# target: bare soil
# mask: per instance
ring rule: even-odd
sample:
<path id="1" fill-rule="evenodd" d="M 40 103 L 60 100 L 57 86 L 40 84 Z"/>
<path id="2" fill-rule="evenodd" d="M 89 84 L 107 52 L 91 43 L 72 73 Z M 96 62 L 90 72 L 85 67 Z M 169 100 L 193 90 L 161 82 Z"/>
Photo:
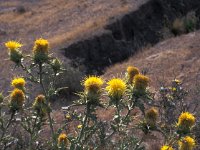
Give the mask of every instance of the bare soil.
<path id="1" fill-rule="evenodd" d="M 41 37 L 48 39 L 53 53 L 57 56 L 64 61 L 68 60 L 63 56 L 62 52 L 57 50 L 58 49 L 67 45 L 75 41 L 85 37 L 93 34 L 102 28 L 106 23 L 114 18 L 129 12 L 137 9 L 137 8 L 148 0 L 66 0 L 27 0 L 0 0 L 0 48 L 1 52 L 0 55 L 1 61 L 0 65 L 1 69 L 0 74 L 0 89 L 4 91 L 8 91 L 9 89 L 10 78 L 16 75 L 16 71 L 10 71 L 13 65 L 7 58 L 7 52 L 4 46 L 4 43 L 9 40 L 16 40 L 22 42 L 24 45 L 22 49 L 26 53 L 31 53 L 32 48 L 34 40 Z"/>

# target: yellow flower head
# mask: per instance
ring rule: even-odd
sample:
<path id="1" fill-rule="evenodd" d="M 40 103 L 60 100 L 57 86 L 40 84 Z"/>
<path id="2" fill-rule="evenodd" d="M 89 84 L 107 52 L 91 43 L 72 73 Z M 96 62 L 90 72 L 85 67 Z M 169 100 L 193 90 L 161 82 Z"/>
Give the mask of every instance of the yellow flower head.
<path id="1" fill-rule="evenodd" d="M 5 43 L 5 46 L 11 51 L 18 49 L 23 46 L 22 45 L 22 44 L 18 42 L 14 41 L 9 41 Z"/>
<path id="2" fill-rule="evenodd" d="M 41 39 L 37 39 L 35 42 L 34 48 L 33 49 L 34 59 L 36 63 L 41 63 L 46 62 L 48 58 L 49 44 L 47 40 L 40 38 Z"/>
<path id="3" fill-rule="evenodd" d="M 16 110 L 16 111 L 22 108 L 23 104 L 25 100 L 25 96 L 22 90 L 16 89 L 14 89 L 11 94 L 10 97 L 10 106 L 12 110 Z"/>
<path id="4" fill-rule="evenodd" d="M 65 116 L 67 120 L 71 120 L 71 116 L 68 114 Z"/>
<path id="5" fill-rule="evenodd" d="M 9 41 L 5 43 L 5 45 L 8 49 L 9 50 L 9 54 L 10 60 L 16 63 L 17 64 L 19 64 L 20 63 L 23 56 L 22 57 L 22 52 L 18 49 L 23 46 L 21 45 L 23 44 L 18 43 L 20 42 L 13 41 Z"/>
<path id="6" fill-rule="evenodd" d="M 180 83 L 181 85 L 181 81 L 177 79 L 174 79 L 172 82 L 179 85 Z"/>
<path id="7" fill-rule="evenodd" d="M 24 79 L 25 78 L 16 78 L 12 80 L 11 85 L 15 88 L 17 88 L 23 90 L 26 83 Z"/>
<path id="8" fill-rule="evenodd" d="M 48 41 L 42 38 L 38 39 L 35 41 L 34 50 L 33 48 L 34 53 L 43 52 L 44 53 L 48 53 L 49 45 Z"/>
<path id="9" fill-rule="evenodd" d="M 81 123 L 80 125 L 77 126 L 78 129 L 81 129 L 82 127 Z"/>
<path id="10" fill-rule="evenodd" d="M 148 124 L 149 123 L 151 125 L 155 125 L 156 121 L 158 117 L 158 110 L 156 108 L 153 108 L 149 109 L 146 113 L 145 118 Z"/>
<path id="11" fill-rule="evenodd" d="M 187 129 L 192 127 L 192 125 L 193 127 L 195 123 L 195 119 L 194 115 L 188 112 L 183 112 L 183 114 L 182 112 L 180 116 L 179 116 L 177 125 L 178 127 L 182 127 Z"/>
<path id="12" fill-rule="evenodd" d="M 58 138 L 58 144 L 59 146 L 64 145 L 65 147 L 68 143 L 67 135 L 65 133 L 61 133 Z"/>
<path id="13" fill-rule="evenodd" d="M 106 91 L 107 91 L 109 96 L 113 98 L 121 98 L 123 95 L 126 89 L 126 85 L 124 81 L 118 78 L 114 78 L 110 80 L 107 84 L 108 86 L 106 87 Z"/>
<path id="14" fill-rule="evenodd" d="M 134 76 L 138 74 L 139 74 L 139 69 L 138 68 L 133 66 L 130 66 L 127 68 L 128 78 L 129 83 L 132 83 L 133 81 Z"/>
<path id="15" fill-rule="evenodd" d="M 99 77 L 93 76 L 89 76 L 88 78 L 87 76 L 83 82 L 84 87 L 86 92 L 95 92 L 96 93 L 101 90 L 101 88 L 103 84 L 103 80 Z"/>
<path id="16" fill-rule="evenodd" d="M 174 150 L 171 146 L 165 145 L 163 146 L 162 146 L 161 150 Z"/>
<path id="17" fill-rule="evenodd" d="M 150 80 L 149 79 L 148 77 L 140 74 L 136 75 L 135 74 L 134 81 L 134 88 L 138 90 L 145 90 L 146 89 L 148 85 Z"/>
<path id="18" fill-rule="evenodd" d="M 196 144 L 195 145 L 195 140 L 189 136 L 187 136 L 185 137 L 178 142 L 179 146 L 179 150 L 193 150 Z"/>

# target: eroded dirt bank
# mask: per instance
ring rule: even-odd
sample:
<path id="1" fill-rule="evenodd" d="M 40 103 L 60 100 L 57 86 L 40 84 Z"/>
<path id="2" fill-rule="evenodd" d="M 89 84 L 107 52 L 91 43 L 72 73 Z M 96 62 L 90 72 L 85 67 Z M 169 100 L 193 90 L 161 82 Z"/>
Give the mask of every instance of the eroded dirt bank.
<path id="1" fill-rule="evenodd" d="M 117 19 L 104 27 L 104 30 L 93 36 L 84 40 L 82 40 L 72 44 L 68 47 L 64 48 L 65 56 L 73 60 L 75 66 L 84 64 L 87 69 L 87 73 L 91 73 L 91 71 L 96 71 L 101 74 L 104 68 L 114 63 L 122 61 L 126 59 L 133 54 L 138 50 L 145 46 L 149 45 L 153 45 L 166 38 L 165 34 L 163 30 L 166 28 L 170 28 L 175 19 L 185 15 L 189 12 L 194 11 L 198 19 L 200 15 L 200 0 L 175 0 L 150 0 L 150 1 L 141 6 L 137 11 L 130 12 L 122 17 Z"/>

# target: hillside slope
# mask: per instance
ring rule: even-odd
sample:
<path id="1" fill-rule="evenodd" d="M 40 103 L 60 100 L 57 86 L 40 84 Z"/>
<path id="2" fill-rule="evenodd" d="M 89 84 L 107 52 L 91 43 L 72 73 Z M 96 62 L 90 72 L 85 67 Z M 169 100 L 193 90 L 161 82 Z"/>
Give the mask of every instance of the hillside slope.
<path id="1" fill-rule="evenodd" d="M 139 6 L 148 1 L 149 0 L 97 0 L 52 0 L 11 0 L 0 0 L 0 52 L 1 50 L 0 57 L 2 61 L 0 65 L 1 69 L 0 74 L 1 74 L 0 78 L 1 82 L 0 86 L 1 90 L 8 91 L 9 89 L 10 78 L 16 75 L 16 71 L 10 71 L 12 63 L 7 60 L 7 52 L 3 44 L 8 40 L 16 40 L 22 42 L 24 45 L 22 49 L 26 53 L 30 53 L 32 49 L 34 40 L 41 37 L 45 38 L 49 40 L 52 52 L 64 61 L 68 61 L 59 50 L 58 52 L 59 47 L 64 47 L 69 44 L 74 42 L 74 41 L 93 34 L 97 32 L 109 21 L 116 17 L 137 9 Z"/>
<path id="2" fill-rule="evenodd" d="M 127 61 L 123 63 L 117 64 L 107 69 L 106 74 L 105 72 L 104 77 L 109 78 L 122 72 L 122 70 L 125 71 L 127 66 L 134 65 L 138 67 L 149 75 L 151 79 L 151 86 L 159 87 L 161 83 L 165 84 L 165 83 L 169 82 L 175 78 L 182 80 L 186 86 L 193 86 L 199 81 L 200 77 L 200 47 L 199 43 L 200 39 L 200 30 L 189 34 L 174 38 L 169 39 L 161 42 L 157 44 L 153 47 L 148 49 L 147 48 L 139 52 L 133 56 Z"/>

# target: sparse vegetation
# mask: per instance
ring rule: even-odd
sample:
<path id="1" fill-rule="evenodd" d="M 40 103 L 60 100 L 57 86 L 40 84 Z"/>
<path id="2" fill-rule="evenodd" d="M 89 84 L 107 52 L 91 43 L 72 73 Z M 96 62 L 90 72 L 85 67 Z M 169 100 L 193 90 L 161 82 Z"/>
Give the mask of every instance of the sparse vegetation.
<path id="1" fill-rule="evenodd" d="M 184 33 L 188 33 L 193 31 L 195 30 L 197 26 L 198 18 L 196 16 L 195 12 L 191 11 L 193 12 L 189 12 L 185 17 L 180 18 L 176 18 L 173 23 L 172 26 L 172 30 L 171 28 L 172 32 L 176 35 L 179 35 Z"/>

